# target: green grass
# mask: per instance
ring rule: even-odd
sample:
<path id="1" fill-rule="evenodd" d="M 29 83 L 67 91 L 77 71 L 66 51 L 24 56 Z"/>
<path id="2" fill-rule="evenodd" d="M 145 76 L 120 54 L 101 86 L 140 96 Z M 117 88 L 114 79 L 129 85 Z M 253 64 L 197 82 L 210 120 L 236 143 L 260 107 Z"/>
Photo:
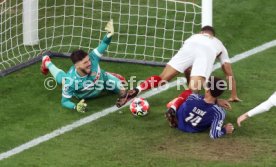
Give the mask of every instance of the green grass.
<path id="1" fill-rule="evenodd" d="M 7 159 L 0 161 L 0 166 L 48 166 L 188 166 L 251 166 L 275 166 L 276 148 L 276 119 L 276 107 L 267 113 L 254 117 L 243 123 L 241 128 L 236 128 L 235 134 L 214 141 L 209 139 L 208 132 L 196 134 L 187 134 L 168 127 L 163 115 L 166 103 L 180 93 L 173 88 L 167 91 L 148 99 L 151 109 L 148 116 L 141 118 L 134 118 L 126 108 L 95 121 Z M 0 93 L 1 97 L 0 104 L 0 152 L 4 152 L 35 138 L 101 110 L 114 105 L 117 95 L 106 93 L 96 99 L 88 100 L 89 109 L 88 113 L 81 114 L 62 108 L 60 104 L 61 94 L 60 87 L 52 91 L 46 90 L 43 85 L 44 78 L 39 71 L 39 63 L 0 79 Z M 214 24 L 217 29 L 217 34 L 226 44 L 230 55 L 234 55 L 255 47 L 261 44 L 275 39 L 276 30 L 273 26 L 276 22 L 274 18 L 276 11 L 272 9 L 276 4 L 275 0 L 262 1 L 254 0 L 236 1 L 220 0 L 222 1 L 214 1 Z M 226 122 L 232 122 L 236 126 L 236 118 L 268 98 L 275 91 L 276 71 L 276 47 L 268 50 L 233 64 L 233 68 L 237 82 L 239 97 L 244 101 L 232 104 L 233 110 L 227 114 Z M 108 71 L 120 73 L 127 78 L 135 74 L 138 79 L 144 79 L 151 75 L 160 73 L 163 68 L 128 64 L 110 63 L 102 62 L 101 67 Z M 72 65 L 68 59 L 53 59 L 54 63 L 66 71 Z M 214 75 L 223 77 L 222 71 L 218 70 Z M 229 97 L 229 92 L 222 97 Z"/>
<path id="2" fill-rule="evenodd" d="M 123 109 L 121 114 L 117 112 L 44 143 L 31 149 L 0 162 L 1 166 L 161 166 L 180 166 L 184 165 L 195 166 L 269 166 L 275 164 L 276 144 L 274 131 L 276 130 L 274 117 L 276 116 L 275 108 L 268 113 L 250 119 L 243 124 L 242 128 L 238 128 L 233 135 L 214 141 L 208 138 L 208 132 L 197 134 L 188 134 L 169 128 L 163 116 L 167 101 L 180 93 L 173 88 L 170 90 L 148 99 L 151 106 L 150 114 L 143 118 L 133 118 L 128 109 Z M 88 102 L 90 108 L 89 112 L 83 115 L 64 109 L 60 106 L 60 90 L 48 91 L 43 86 L 44 77 L 38 72 L 39 65 L 37 64 L 28 68 L 6 77 L 0 80 L 2 100 L 0 102 L 3 107 L 0 113 L 1 153 L 14 147 L 69 123 L 107 107 L 112 106 L 116 99 L 116 95 L 107 95 Z M 229 112 L 226 122 L 235 122 L 238 116 L 266 99 L 275 91 L 273 83 L 276 79 L 276 68 L 274 64 L 276 49 L 271 49 L 262 53 L 241 61 L 233 65 L 238 83 L 238 93 L 243 102 L 233 104 L 233 111 Z M 137 74 L 137 78 L 141 79 L 159 72 L 161 68 L 132 65 L 132 67 L 116 63 L 102 63 L 102 68 L 107 69 L 126 75 Z M 65 69 L 71 65 L 68 59 L 54 59 L 53 62 Z M 217 70 L 216 75 L 221 76 L 221 72 Z M 14 80 L 18 81 L 9 85 Z M 266 80 L 257 78 L 268 78 Z M 228 97 L 227 93 L 224 97 Z"/>

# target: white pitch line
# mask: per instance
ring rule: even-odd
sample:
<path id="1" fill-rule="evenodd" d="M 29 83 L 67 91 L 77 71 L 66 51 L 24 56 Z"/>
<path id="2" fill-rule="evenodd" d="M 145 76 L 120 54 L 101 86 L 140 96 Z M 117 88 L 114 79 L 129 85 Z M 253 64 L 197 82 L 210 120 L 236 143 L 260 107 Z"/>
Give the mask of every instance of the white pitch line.
<path id="1" fill-rule="evenodd" d="M 0 154 L 0 161 L 6 158 L 10 157 L 14 155 L 22 152 L 25 150 L 29 149 L 42 143 L 58 136 L 74 129 L 86 124 L 94 121 L 109 114 L 117 111 L 121 109 L 121 108 L 119 109 L 115 106 L 111 107 L 110 107 L 98 112 L 67 125 L 60 128 L 42 136 L 36 138 L 26 143 L 7 151 Z M 236 55 L 232 58 L 231 59 L 232 63 L 234 63 L 240 60 L 248 57 L 252 55 L 263 51 L 272 47 L 276 46 L 276 40 L 272 40 L 274 41 L 269 42 L 257 47 L 243 53 Z M 170 83 L 163 87 L 163 89 L 154 89 L 143 94 L 141 97 L 146 98 L 153 96 L 162 92 L 177 85 L 177 81 L 175 81 Z M 213 70 L 220 68 L 220 64 L 218 63 L 214 65 L 214 69 Z M 123 108 L 129 105 L 126 105 L 122 107 Z"/>

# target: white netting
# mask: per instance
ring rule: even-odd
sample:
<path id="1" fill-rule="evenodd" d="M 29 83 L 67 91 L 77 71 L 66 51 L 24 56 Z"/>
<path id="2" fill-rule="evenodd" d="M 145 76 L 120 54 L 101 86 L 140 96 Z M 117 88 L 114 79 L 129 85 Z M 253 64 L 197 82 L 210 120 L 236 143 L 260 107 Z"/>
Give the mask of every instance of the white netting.
<path id="1" fill-rule="evenodd" d="M 22 0 L 0 0 L 0 12 L 1 16 L 0 25 L 0 71 L 1 71 L 35 57 L 42 50 L 50 50 L 67 53 L 78 48 L 82 48 L 87 51 L 97 46 L 101 38 L 105 35 L 104 26 L 111 17 L 114 20 L 115 34 L 106 56 L 118 58 L 124 58 L 136 60 L 162 61 L 166 61 L 181 47 L 182 41 L 194 32 L 199 31 L 201 20 L 201 10 L 200 3 L 197 4 L 189 2 L 169 0 L 42 0 L 39 1 L 39 18 L 38 22 L 39 26 L 38 32 L 40 41 L 38 45 L 30 46 L 24 46 L 23 43 L 22 16 L 23 4 Z"/>

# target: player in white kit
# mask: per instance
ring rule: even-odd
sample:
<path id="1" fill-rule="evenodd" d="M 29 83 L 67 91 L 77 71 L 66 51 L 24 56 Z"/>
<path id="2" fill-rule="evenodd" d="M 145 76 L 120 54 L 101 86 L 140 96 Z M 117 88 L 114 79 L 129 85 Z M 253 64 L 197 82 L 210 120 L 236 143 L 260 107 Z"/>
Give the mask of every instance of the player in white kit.
<path id="1" fill-rule="evenodd" d="M 236 84 L 227 50 L 219 39 L 215 37 L 215 32 L 213 28 L 209 26 L 206 26 L 202 28 L 200 33 L 193 35 L 185 41 L 183 45 L 178 52 L 167 64 L 163 71 L 159 76 L 155 75 L 148 78 L 133 90 L 129 90 L 125 95 L 120 97 L 116 104 L 119 108 L 126 103 L 126 102 L 135 97 L 141 92 L 162 85 L 163 81 L 169 81 L 173 78 L 179 73 L 183 73 L 192 66 L 189 82 L 189 89 L 195 93 L 197 93 L 202 87 L 206 80 L 208 80 L 212 71 L 215 60 L 217 58 L 219 59 L 222 65 L 222 68 L 229 83 L 232 83 L 231 88 L 232 86 L 231 98 L 230 96 L 229 101 L 240 101 L 237 95 L 236 88 Z"/>
<path id="2" fill-rule="evenodd" d="M 247 118 L 255 116 L 255 115 L 263 113 L 268 111 L 274 106 L 276 106 L 276 92 L 275 90 L 274 94 L 271 95 L 268 99 L 257 106 L 249 111 L 238 117 L 237 122 L 238 126 L 241 126 L 241 122 L 245 121 Z"/>

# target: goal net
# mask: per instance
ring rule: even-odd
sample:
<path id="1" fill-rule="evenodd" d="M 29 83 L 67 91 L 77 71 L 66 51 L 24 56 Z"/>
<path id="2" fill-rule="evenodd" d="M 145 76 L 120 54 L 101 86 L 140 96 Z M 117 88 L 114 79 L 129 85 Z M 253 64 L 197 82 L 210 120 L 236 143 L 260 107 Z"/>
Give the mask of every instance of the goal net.
<path id="1" fill-rule="evenodd" d="M 42 50 L 49 50 L 61 53 L 69 53 L 76 49 L 81 48 L 88 51 L 96 47 L 105 34 L 104 27 L 108 20 L 112 17 L 114 22 L 115 34 L 109 47 L 105 57 L 112 59 L 125 60 L 129 62 L 142 62 L 165 63 L 172 57 L 181 46 L 183 41 L 189 36 L 199 30 L 201 26 L 201 2 L 198 0 L 102 0 L 46 0 L 42 1 L 36 0 L 0 0 L 0 73 L 35 59 Z M 28 29 L 29 24 L 34 24 L 26 31 L 26 25 Z M 25 18 L 26 14 L 32 17 Z M 30 38 L 28 43 L 24 40 Z M 28 1 L 30 4 L 24 4 Z"/>

